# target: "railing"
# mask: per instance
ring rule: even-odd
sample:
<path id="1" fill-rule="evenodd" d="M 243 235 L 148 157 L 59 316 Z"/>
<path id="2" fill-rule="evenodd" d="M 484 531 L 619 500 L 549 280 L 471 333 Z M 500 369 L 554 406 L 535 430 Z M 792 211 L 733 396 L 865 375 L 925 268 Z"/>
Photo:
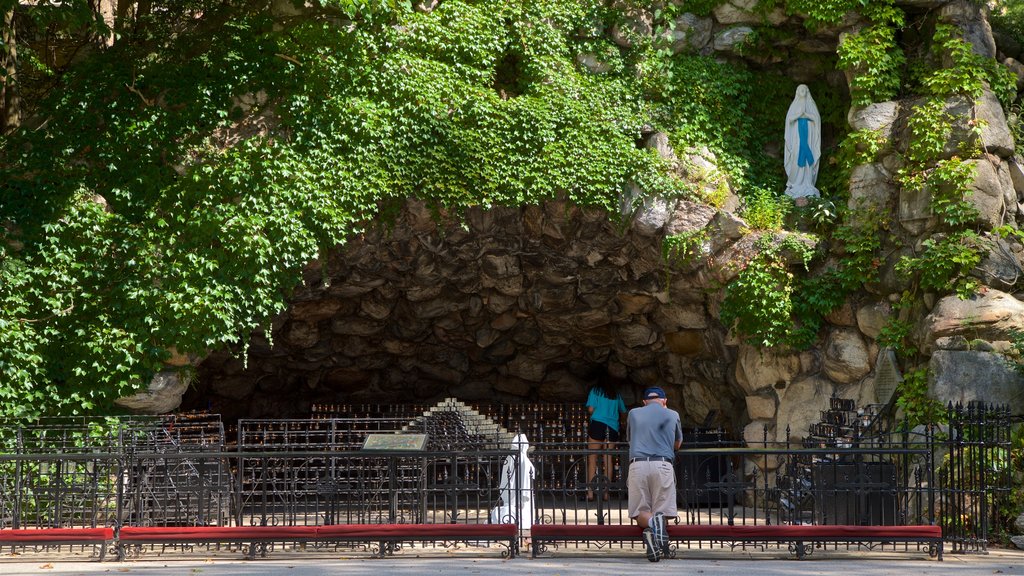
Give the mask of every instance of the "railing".
<path id="1" fill-rule="evenodd" d="M 518 449 L 471 449 L 368 453 L 355 448 L 368 433 L 385 429 L 379 423 L 329 419 L 302 426 L 292 421 L 251 421 L 240 426 L 239 442 L 232 448 L 225 447 L 222 425 L 207 421 L 191 426 L 160 419 L 127 419 L 85 423 L 6 427 L 0 457 L 0 529 L 43 527 L 204 526 L 296 526 L 346 524 L 520 524 L 524 543 L 531 524 L 630 524 L 627 509 L 627 445 L 610 450 L 590 450 L 581 442 L 538 442 L 528 454 L 534 471 L 528 479 L 513 472 L 522 468 Z M 941 525 L 954 553 L 984 552 L 1002 500 L 1010 493 L 1010 416 L 1004 408 L 949 407 L 949 426 L 892 431 L 842 446 L 760 442 L 743 445 L 720 438 L 687 441 L 676 456 L 678 523 L 692 525 L 858 524 L 863 525 Z M 597 455 L 597 470 L 587 471 L 589 455 Z M 694 546 L 733 546 L 729 542 L 701 543 Z M 604 455 L 611 456 L 611 466 L 605 470 Z M 584 542 L 574 546 L 613 544 Z"/>

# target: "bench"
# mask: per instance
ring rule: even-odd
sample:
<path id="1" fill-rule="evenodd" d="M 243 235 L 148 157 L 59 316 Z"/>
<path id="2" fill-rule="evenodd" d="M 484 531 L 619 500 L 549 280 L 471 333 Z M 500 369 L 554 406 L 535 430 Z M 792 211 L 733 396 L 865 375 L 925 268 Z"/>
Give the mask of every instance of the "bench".
<path id="1" fill-rule="evenodd" d="M 676 541 L 770 542 L 790 543 L 799 560 L 804 557 L 811 543 L 820 542 L 868 543 L 925 543 L 929 545 L 929 554 L 942 561 L 943 543 L 941 526 L 867 526 L 845 525 L 668 525 L 669 540 Z M 602 525 L 536 524 L 531 527 L 532 556 L 536 557 L 542 550 L 544 542 L 573 541 L 642 541 L 642 529 L 637 525 Z"/>
<path id="2" fill-rule="evenodd" d="M 0 546 L 32 546 L 71 545 L 75 544 L 100 546 L 99 560 L 102 561 L 105 556 L 107 547 L 114 541 L 114 529 L 109 528 L 35 528 L 13 529 L 0 529 Z"/>
<path id="3" fill-rule="evenodd" d="M 516 555 L 518 548 L 518 535 L 516 524 L 341 524 L 320 526 L 222 526 L 198 527 L 123 527 L 118 534 L 118 554 L 121 559 L 125 558 L 124 546 L 148 544 L 207 544 L 226 543 L 250 544 L 248 556 L 252 559 L 256 552 L 256 544 L 276 542 L 369 542 L 380 543 L 380 556 L 394 550 L 394 543 L 409 541 L 465 540 L 472 541 L 501 541 L 508 546 L 507 556 Z"/>

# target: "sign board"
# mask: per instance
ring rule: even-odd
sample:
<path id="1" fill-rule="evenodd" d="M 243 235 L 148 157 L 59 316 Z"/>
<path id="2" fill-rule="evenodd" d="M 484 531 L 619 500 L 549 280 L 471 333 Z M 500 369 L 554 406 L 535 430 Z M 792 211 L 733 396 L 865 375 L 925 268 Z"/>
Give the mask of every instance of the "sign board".
<path id="1" fill-rule="evenodd" d="M 362 450 L 385 451 L 421 451 L 426 448 L 427 434 L 369 434 L 363 444 Z"/>

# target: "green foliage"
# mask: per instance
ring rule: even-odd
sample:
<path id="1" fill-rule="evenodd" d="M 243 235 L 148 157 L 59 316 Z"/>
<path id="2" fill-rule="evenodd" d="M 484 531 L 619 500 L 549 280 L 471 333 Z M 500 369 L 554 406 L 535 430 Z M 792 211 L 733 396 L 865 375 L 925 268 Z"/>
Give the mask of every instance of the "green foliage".
<path id="1" fill-rule="evenodd" d="M 898 397 L 896 403 L 910 427 L 921 425 L 933 425 L 940 424 L 946 421 L 946 412 L 941 403 L 928 395 L 928 373 L 927 368 L 919 368 L 906 372 L 897 390 Z"/>
<path id="2" fill-rule="evenodd" d="M 923 289 L 943 293 L 954 290 L 962 299 L 970 296 L 980 283 L 968 274 L 980 261 L 985 249 L 981 240 L 971 229 L 978 216 L 978 211 L 968 200 L 975 175 L 974 165 L 956 156 L 943 158 L 951 135 L 953 118 L 946 110 L 946 97 L 963 95 L 973 98 L 980 96 L 985 83 L 993 81 L 993 76 L 984 59 L 973 54 L 970 47 L 952 26 L 939 25 L 934 36 L 932 49 L 936 59 L 948 58 L 953 64 L 938 67 L 924 76 L 920 83 L 933 95 L 930 99 L 915 107 L 908 123 L 911 139 L 905 158 L 906 162 L 896 178 L 904 189 L 926 191 L 930 196 L 930 207 L 938 220 L 950 233 L 925 240 L 923 253 L 917 257 L 903 257 L 897 264 L 897 271 L 914 277 Z M 979 139 L 982 126 L 975 122 L 972 126 L 974 139 L 968 141 L 968 146 Z M 963 149 L 964 155 L 975 155 L 977 150 Z"/>
<path id="3" fill-rule="evenodd" d="M 841 167 L 847 171 L 859 165 L 876 162 L 880 154 L 889 144 L 888 139 L 878 130 L 863 129 L 849 132 L 840 144 L 835 160 Z"/>
<path id="4" fill-rule="evenodd" d="M 804 206 L 793 206 L 792 210 L 801 222 L 805 222 L 808 228 L 813 231 L 819 233 L 832 230 L 838 222 L 841 215 L 840 209 L 836 205 L 831 199 L 823 197 L 809 197 Z"/>
<path id="5" fill-rule="evenodd" d="M 878 278 L 878 270 L 881 264 L 878 254 L 882 244 L 883 220 L 876 210 L 858 210 L 853 212 L 850 222 L 836 228 L 833 237 L 841 243 L 841 253 L 840 266 L 835 270 L 837 287 L 847 293 L 861 288 L 864 284 L 877 282 Z"/>
<path id="6" fill-rule="evenodd" d="M 814 344 L 826 316 L 840 306 L 850 294 L 859 289 L 865 284 L 877 281 L 880 262 L 877 253 L 881 246 L 880 219 L 877 215 L 857 211 L 851 221 L 862 222 L 858 225 L 843 224 L 837 227 L 832 236 L 840 243 L 839 250 L 841 256 L 836 265 L 819 270 L 815 274 L 799 278 L 792 297 L 793 327 L 786 339 L 786 344 L 796 349 L 806 349 Z"/>
<path id="7" fill-rule="evenodd" d="M 740 213 L 751 229 L 772 231 L 781 230 L 787 214 L 793 205 L 789 197 L 777 196 L 766 190 L 756 189 L 746 196 Z"/>
<path id="8" fill-rule="evenodd" d="M 997 535 L 1009 540 L 1009 534 L 1016 532 L 1014 522 L 1024 510 L 1024 425 L 1017 424 L 1010 435 L 1009 449 L 998 449 L 1005 453 L 995 464 L 997 473 L 1005 473 L 1009 475 L 1007 484 L 1010 488 L 1009 493 L 1004 495 L 993 495 L 995 507 L 996 518 L 1002 521 L 1002 525 L 996 527 Z"/>
<path id="9" fill-rule="evenodd" d="M 1008 335 L 1010 343 L 1010 349 L 1006 357 L 1007 364 L 1018 373 L 1024 375 L 1024 331 L 1018 329 L 1014 329 L 1009 331 Z"/>
<path id="10" fill-rule="evenodd" d="M 975 167 L 971 164 L 954 157 L 936 162 L 933 168 L 925 172 L 925 187 L 932 193 L 930 202 L 932 210 L 942 223 L 952 227 L 961 227 L 971 225 L 978 218 L 978 209 L 966 199 L 973 193 L 970 187 L 974 180 Z"/>
<path id="11" fill-rule="evenodd" d="M 679 195 L 684 188 L 652 151 L 636 148 L 641 128 L 653 119 L 627 56 L 612 48 L 601 53 L 619 59 L 615 72 L 599 76 L 577 66 L 574 59 L 584 42 L 576 34 L 607 14 L 603 4 L 587 1 L 475 2 L 447 0 L 430 13 L 412 12 L 408 3 L 380 0 L 322 1 L 319 16 L 275 22 L 259 7 L 210 1 L 153 5 L 168 17 L 139 27 L 138 36 L 126 35 L 113 48 L 88 55 L 60 76 L 59 85 L 36 103 L 45 123 L 0 139 L 0 397 L 1 416 L 109 410 L 112 399 L 139 389 L 161 368 L 170 348 L 193 354 L 239 342 L 283 309 L 305 266 L 406 197 L 418 197 L 456 213 L 468 206 L 519 205 L 561 196 L 581 205 L 614 208 L 625 182 L 636 182 L 654 194 Z M 662 114 L 679 118 L 669 102 L 658 102 Z"/>
<path id="12" fill-rule="evenodd" d="M 890 317 L 880 331 L 877 341 L 880 347 L 892 349 L 899 356 L 905 358 L 913 357 L 917 353 L 917 349 L 913 344 L 912 336 L 913 326 L 909 321 L 901 320 L 896 317 Z"/>
<path id="13" fill-rule="evenodd" d="M 893 99 L 898 93 L 901 86 L 901 74 L 906 61 L 905 55 L 896 41 L 896 31 L 904 25 L 904 17 L 902 11 L 885 3 L 882 3 L 872 11 L 873 23 L 856 33 L 847 35 L 838 48 L 838 67 L 853 72 L 850 84 L 852 103 L 859 105 L 864 105 Z"/>
<path id="14" fill-rule="evenodd" d="M 822 25 L 836 24 L 842 21 L 843 17 L 849 12 L 856 11 L 862 9 L 872 1 L 870 0 L 785 0 L 786 9 L 789 14 L 802 14 L 807 16 L 806 25 L 811 28 L 816 28 Z"/>
<path id="15" fill-rule="evenodd" d="M 784 188 L 785 176 L 781 163 L 763 153 L 766 144 L 778 138 L 780 119 L 784 117 L 796 85 L 780 76 L 754 72 L 720 62 L 710 57 L 682 54 L 673 56 L 668 52 L 651 50 L 639 72 L 641 85 L 654 107 L 653 112 L 658 122 L 669 134 L 676 150 L 707 147 L 714 155 L 735 189 L 742 195 L 753 194 L 755 190 L 776 191 Z"/>
<path id="16" fill-rule="evenodd" d="M 1013 137 L 1015 142 L 1024 142 L 1024 106 L 1018 103 L 1010 106 L 1007 115 L 1007 124 Z"/>
<path id="17" fill-rule="evenodd" d="M 1001 0 L 992 8 L 989 19 L 993 29 L 1006 35 L 1014 40 L 1019 45 L 1024 45 L 1024 0 Z"/>
<path id="18" fill-rule="evenodd" d="M 967 230 L 923 241 L 924 252 L 917 258 L 902 257 L 896 266 L 897 271 L 909 275 L 917 275 L 920 286 L 926 290 L 944 293 L 955 291 L 961 299 L 965 299 L 972 295 L 979 286 L 979 281 L 968 274 L 980 263 L 984 251 L 981 240 L 975 232 Z"/>
<path id="19" fill-rule="evenodd" d="M 710 15 L 714 8 L 725 3 L 726 0 L 682 0 L 680 3 L 679 9 L 685 12 L 689 12 L 699 16 L 705 17 Z"/>
<path id="20" fill-rule="evenodd" d="M 949 61 L 948 65 L 937 67 L 922 78 L 921 83 L 926 92 L 938 97 L 945 97 L 953 95 L 963 95 L 973 98 L 980 97 L 987 82 L 1005 109 L 1009 107 L 1016 97 L 1016 77 L 1011 71 L 994 60 L 974 53 L 970 43 L 963 39 L 960 30 L 952 25 L 941 24 L 936 26 L 932 41 L 932 50 L 936 59 Z"/>
<path id="21" fill-rule="evenodd" d="M 785 344 L 793 326 L 792 317 L 793 307 L 791 299 L 794 287 L 794 275 L 789 269 L 786 255 L 787 251 L 794 253 L 797 260 L 806 265 L 812 254 L 803 243 L 791 236 L 775 245 L 773 235 L 764 235 L 757 241 L 758 252 L 740 271 L 734 280 L 728 284 L 721 306 L 720 317 L 723 325 L 733 330 L 747 342 L 758 346 L 767 347 Z"/>
<path id="22" fill-rule="evenodd" d="M 667 260 L 682 265 L 690 264 L 700 256 L 706 254 L 709 235 L 706 227 L 693 231 L 666 236 L 663 243 L 663 257 Z"/>

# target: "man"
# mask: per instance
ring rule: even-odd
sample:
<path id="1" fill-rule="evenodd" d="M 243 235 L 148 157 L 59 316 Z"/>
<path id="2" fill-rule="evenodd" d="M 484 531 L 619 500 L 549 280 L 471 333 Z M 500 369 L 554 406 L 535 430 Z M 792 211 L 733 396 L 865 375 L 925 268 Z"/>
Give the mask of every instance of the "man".
<path id="1" fill-rule="evenodd" d="M 644 389 L 642 396 L 644 406 L 629 411 L 627 429 L 629 446 L 628 495 L 628 514 L 644 529 L 643 534 L 648 560 L 656 562 L 667 553 L 669 542 L 667 532 L 666 517 L 677 517 L 675 476 L 673 465 L 675 451 L 680 448 L 682 440 L 681 422 L 677 412 L 667 408 L 667 398 L 664 390 L 658 386 Z"/>

